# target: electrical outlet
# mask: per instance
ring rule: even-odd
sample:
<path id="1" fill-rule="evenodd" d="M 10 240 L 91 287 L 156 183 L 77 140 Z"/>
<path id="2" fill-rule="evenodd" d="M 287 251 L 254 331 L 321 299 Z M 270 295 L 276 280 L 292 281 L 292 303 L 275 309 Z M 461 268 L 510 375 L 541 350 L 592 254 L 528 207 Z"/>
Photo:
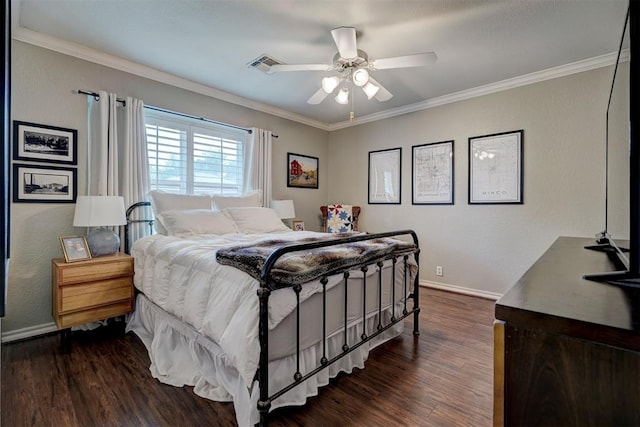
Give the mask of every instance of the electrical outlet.
<path id="1" fill-rule="evenodd" d="M 443 276 L 443 267 L 441 266 L 436 266 L 436 275 L 439 276 Z"/>

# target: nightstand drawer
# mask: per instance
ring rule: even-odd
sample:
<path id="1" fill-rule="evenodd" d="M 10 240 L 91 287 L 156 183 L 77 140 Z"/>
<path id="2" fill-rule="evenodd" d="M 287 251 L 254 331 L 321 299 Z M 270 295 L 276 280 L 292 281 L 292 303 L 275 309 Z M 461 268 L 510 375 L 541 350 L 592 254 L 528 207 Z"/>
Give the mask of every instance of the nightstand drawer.
<path id="1" fill-rule="evenodd" d="M 97 257 L 93 259 L 69 263 L 60 258 L 52 260 L 52 316 L 58 328 L 63 329 L 82 324 L 130 313 L 133 309 L 134 291 L 133 286 L 134 262 L 133 257 L 120 253 L 109 256 Z"/>
<path id="2" fill-rule="evenodd" d="M 82 284 L 65 286 L 61 288 L 61 306 L 59 312 L 62 313 L 94 306 L 107 304 L 118 301 L 132 298 L 133 294 L 130 277 L 122 277 L 120 278 L 94 282 L 87 284 Z"/>
<path id="3" fill-rule="evenodd" d="M 59 270 L 58 285 L 61 286 L 78 283 L 82 283 L 100 278 L 107 278 L 123 276 L 129 276 L 133 275 L 133 264 L 130 259 L 123 259 L 123 261 L 99 263 L 90 263 L 79 265 L 66 265 L 65 268 Z"/>
<path id="4" fill-rule="evenodd" d="M 106 306 L 97 307 L 92 309 L 74 312 L 67 314 L 62 314 L 58 316 L 56 324 L 57 324 L 58 328 L 65 328 L 112 317 L 114 317 L 130 313 L 133 309 L 133 304 L 131 300 L 127 300 Z"/>

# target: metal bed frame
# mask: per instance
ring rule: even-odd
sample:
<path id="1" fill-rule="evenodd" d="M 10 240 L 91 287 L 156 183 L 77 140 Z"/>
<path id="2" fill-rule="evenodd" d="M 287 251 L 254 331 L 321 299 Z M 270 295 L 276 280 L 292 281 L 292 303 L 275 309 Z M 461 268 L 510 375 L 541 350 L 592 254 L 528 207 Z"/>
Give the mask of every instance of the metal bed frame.
<path id="1" fill-rule="evenodd" d="M 260 416 L 259 426 L 268 426 L 268 416 L 271 404 L 274 400 L 364 344 L 368 342 L 413 314 L 413 336 L 419 336 L 419 247 L 417 235 L 411 230 L 398 231 L 372 234 L 360 234 L 348 237 L 286 246 L 274 250 L 265 262 L 260 275 L 260 287 L 257 291 L 259 302 L 259 342 L 260 346 L 259 365 L 255 378 L 258 382 L 259 396 L 257 406 Z M 268 303 L 271 292 L 284 286 L 271 279 L 271 270 L 282 256 L 289 253 L 314 249 L 347 243 L 397 236 L 411 236 L 415 247 L 412 251 L 403 253 L 399 256 L 395 254 L 391 254 L 361 266 L 337 268 L 327 272 L 320 280 L 323 287 L 322 294 L 322 321 L 323 347 L 320 365 L 303 375 L 300 371 L 300 294 L 303 284 L 289 285 L 296 294 L 296 369 L 290 384 L 270 394 L 268 383 L 269 374 L 268 363 L 269 334 L 268 325 Z M 377 324 L 375 330 L 368 334 L 366 328 L 367 306 L 366 308 L 367 275 L 363 274 L 363 282 L 362 333 L 359 341 L 350 346 L 347 341 L 347 330 L 348 282 L 351 271 L 359 270 L 366 274 L 370 266 L 378 266 L 378 279 Z M 343 339 L 342 352 L 329 358 L 327 354 L 326 303 L 328 276 L 342 274 L 344 282 L 344 300 Z M 392 300 L 392 314 L 388 324 L 382 324 L 382 266 L 387 259 L 392 261 L 391 280 Z M 150 206 L 150 202 L 138 202 L 126 210 L 127 222 L 125 229 L 125 248 L 128 254 L 130 248 L 129 235 L 131 225 L 139 223 L 147 223 L 152 234 L 154 219 L 130 219 L 132 212 L 139 207 Z M 398 258 L 404 265 L 404 305 L 401 313 L 397 313 L 395 308 L 396 292 L 395 280 Z M 412 284 L 408 284 L 408 260 L 410 255 L 414 256 L 418 269 Z M 408 298 L 413 299 L 413 307 L 407 307 Z M 410 285 L 414 288 L 407 294 Z"/>

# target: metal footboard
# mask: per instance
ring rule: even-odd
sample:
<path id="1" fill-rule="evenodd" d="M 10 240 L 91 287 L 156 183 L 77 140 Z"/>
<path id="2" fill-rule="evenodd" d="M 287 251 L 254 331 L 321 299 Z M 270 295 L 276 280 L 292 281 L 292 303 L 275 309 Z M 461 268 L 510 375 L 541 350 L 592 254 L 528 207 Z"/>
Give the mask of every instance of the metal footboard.
<path id="1" fill-rule="evenodd" d="M 260 304 L 259 323 L 260 356 L 257 376 L 259 385 L 259 400 L 257 404 L 261 426 L 267 425 L 269 410 L 273 401 L 338 360 L 373 339 L 409 316 L 414 315 L 413 335 L 419 335 L 419 271 L 417 272 L 412 284 L 408 284 L 409 279 L 408 262 L 409 256 L 414 255 L 415 263 L 419 266 L 419 248 L 417 236 L 411 229 L 392 232 L 352 236 L 344 238 L 286 246 L 275 250 L 267 259 L 261 271 L 258 295 Z M 268 360 L 269 349 L 268 304 L 271 291 L 283 287 L 270 279 L 272 269 L 278 260 L 285 254 L 347 243 L 390 237 L 406 236 L 410 234 L 416 247 L 412 252 L 399 255 L 391 254 L 370 264 L 355 267 L 341 268 L 330 271 L 320 279 L 322 286 L 322 318 L 322 356 L 319 366 L 303 375 L 300 371 L 300 294 L 303 284 L 298 284 L 291 286 L 296 295 L 297 302 L 296 313 L 296 370 L 289 385 L 270 393 L 268 381 L 269 377 Z M 326 301 L 328 277 L 336 274 L 342 274 L 344 282 L 344 339 L 341 352 L 329 359 L 327 353 L 327 310 Z M 363 298 L 362 317 L 363 331 L 358 342 L 350 346 L 347 341 L 347 329 L 348 283 L 351 271 L 359 270 L 363 272 Z M 377 321 L 376 330 L 368 334 L 366 329 L 367 311 L 367 277 L 366 273 L 371 266 L 378 266 L 378 282 Z M 382 266 L 387 259 L 392 261 L 391 285 L 392 293 L 391 305 L 392 315 L 388 324 L 382 325 Z M 402 312 L 396 314 L 396 293 L 395 278 L 398 259 L 404 264 L 404 304 Z M 407 298 L 413 298 L 413 308 L 407 308 Z M 413 285 L 412 293 L 408 294 L 408 288 Z"/>

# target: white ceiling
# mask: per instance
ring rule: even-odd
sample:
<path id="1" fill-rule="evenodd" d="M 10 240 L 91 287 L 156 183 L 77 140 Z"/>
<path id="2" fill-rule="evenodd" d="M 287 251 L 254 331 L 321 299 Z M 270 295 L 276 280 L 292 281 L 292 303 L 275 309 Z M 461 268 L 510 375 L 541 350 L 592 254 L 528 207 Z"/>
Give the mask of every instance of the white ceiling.
<path id="1" fill-rule="evenodd" d="M 320 79 L 330 73 L 320 71 L 286 72 L 269 75 L 247 67 L 248 62 L 265 53 L 285 63 L 330 63 L 336 49 L 329 30 L 341 26 L 354 26 L 358 32 L 358 47 L 369 54 L 370 60 L 433 51 L 439 56 L 436 64 L 425 67 L 374 71 L 373 76 L 395 96 L 388 101 L 367 100 L 363 93 L 356 92 L 354 113 L 358 118 L 379 117 L 417 105 L 422 106 L 446 96 L 609 54 L 617 51 L 627 7 L 627 0 L 429 0 L 421 1 L 391 0 L 264 0 L 258 1 L 180 0 L 14 0 L 14 33 L 31 34 L 30 39 L 56 40 L 56 47 L 71 41 L 70 46 L 89 48 L 243 98 L 251 103 L 330 127 L 347 121 L 352 105 L 339 105 L 329 96 L 320 105 L 309 105 L 305 101 L 320 88 Z M 94 90 L 110 88 L 84 88 Z"/>

